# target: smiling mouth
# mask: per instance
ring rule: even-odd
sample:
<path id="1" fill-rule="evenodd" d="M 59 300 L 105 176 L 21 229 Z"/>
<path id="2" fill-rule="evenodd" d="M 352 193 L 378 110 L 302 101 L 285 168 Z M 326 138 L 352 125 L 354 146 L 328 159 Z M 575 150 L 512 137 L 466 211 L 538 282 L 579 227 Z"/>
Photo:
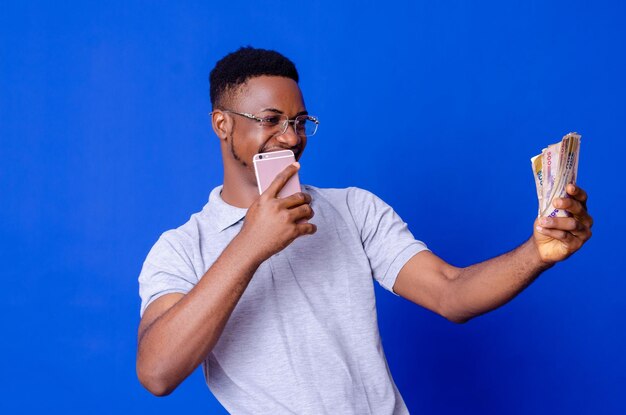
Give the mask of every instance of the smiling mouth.
<path id="1" fill-rule="evenodd" d="M 274 147 L 276 148 L 267 149 L 262 152 L 265 153 L 269 153 L 278 151 L 291 150 L 294 154 L 296 160 L 301 152 L 300 148 L 288 148 Z"/>

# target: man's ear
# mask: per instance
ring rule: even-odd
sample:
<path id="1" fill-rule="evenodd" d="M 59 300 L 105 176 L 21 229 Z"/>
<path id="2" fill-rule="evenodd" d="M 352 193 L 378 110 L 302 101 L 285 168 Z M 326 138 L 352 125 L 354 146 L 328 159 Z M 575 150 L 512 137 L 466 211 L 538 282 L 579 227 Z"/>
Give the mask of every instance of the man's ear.
<path id="1" fill-rule="evenodd" d="M 211 112 L 212 126 L 213 130 L 220 140 L 226 140 L 227 136 L 228 136 L 228 132 L 231 128 L 229 118 L 225 116 L 223 112 L 219 110 Z"/>

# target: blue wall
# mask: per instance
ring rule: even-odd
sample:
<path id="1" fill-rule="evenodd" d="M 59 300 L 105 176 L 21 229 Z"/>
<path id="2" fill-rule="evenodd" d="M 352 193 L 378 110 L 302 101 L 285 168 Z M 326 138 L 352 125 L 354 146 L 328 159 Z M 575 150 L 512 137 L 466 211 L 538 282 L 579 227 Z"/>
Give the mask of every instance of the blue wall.
<path id="1" fill-rule="evenodd" d="M 347 5 L 339 2 L 204 2 L 3 2 L 0 6 L 0 260 L 5 291 L 0 306 L 1 413 L 38 413 L 54 408 L 71 413 L 224 413 L 197 372 L 169 397 L 157 400 L 139 386 L 134 367 L 139 305 L 136 276 L 149 249 L 163 231 L 178 226 L 205 204 L 210 189 L 221 183 L 221 156 L 209 124 L 208 73 L 218 58 L 244 44 L 277 49 L 297 62 L 308 109 L 322 120 L 320 132 L 310 142 L 302 161 L 302 181 L 325 187 L 358 186 L 369 189 L 394 206 L 416 235 L 441 257 L 461 267 L 510 250 L 529 236 L 537 205 L 529 158 L 571 130 L 583 135 L 578 181 L 590 194 L 589 207 L 596 220 L 595 235 L 583 250 L 549 271 L 509 305 L 460 327 L 377 288 L 381 331 L 391 370 L 411 412 L 482 414 L 626 413 L 626 362 L 624 254 L 624 168 L 626 101 L 624 3 L 599 1 L 502 1 L 392 2 Z"/>

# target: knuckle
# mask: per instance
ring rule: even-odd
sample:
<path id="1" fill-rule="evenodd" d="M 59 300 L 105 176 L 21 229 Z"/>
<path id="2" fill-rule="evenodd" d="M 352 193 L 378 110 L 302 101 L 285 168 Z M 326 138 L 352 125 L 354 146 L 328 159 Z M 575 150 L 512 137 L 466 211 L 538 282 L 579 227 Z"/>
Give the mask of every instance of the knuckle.
<path id="1" fill-rule="evenodd" d="M 289 175 L 290 170 L 288 169 L 284 169 L 286 170 L 281 171 L 276 177 L 279 181 L 286 180 L 286 179 Z"/>
<path id="2" fill-rule="evenodd" d="M 277 214 L 281 212 L 280 206 L 277 199 L 269 198 L 265 201 L 265 206 L 266 206 L 270 209 L 272 213 Z"/>
<path id="3" fill-rule="evenodd" d="M 288 178 L 287 174 L 283 172 L 283 173 L 280 174 L 276 176 L 276 184 L 281 187 L 287 182 Z"/>
<path id="4" fill-rule="evenodd" d="M 572 201 L 572 208 L 570 209 L 577 211 L 574 213 L 580 213 L 585 211 L 584 207 L 582 203 L 578 201 Z"/>
<path id="5" fill-rule="evenodd" d="M 568 209 L 572 207 L 572 199 L 568 198 L 561 198 L 559 203 L 562 208 L 564 209 Z"/>
<path id="6" fill-rule="evenodd" d="M 295 225 L 293 226 L 292 226 L 289 232 L 290 238 L 291 239 L 293 240 L 294 239 L 301 235 L 301 234 L 297 226 Z"/>
<path id="7" fill-rule="evenodd" d="M 568 218 L 567 223 L 566 221 L 566 226 L 568 230 L 574 230 L 578 229 L 579 225 L 579 223 L 576 219 L 572 218 Z"/>

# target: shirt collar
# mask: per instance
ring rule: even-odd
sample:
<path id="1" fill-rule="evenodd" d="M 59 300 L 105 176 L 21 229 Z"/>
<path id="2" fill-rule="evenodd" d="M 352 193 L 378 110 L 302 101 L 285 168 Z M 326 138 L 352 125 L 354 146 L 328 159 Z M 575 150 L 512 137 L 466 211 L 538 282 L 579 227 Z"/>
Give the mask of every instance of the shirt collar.
<path id="1" fill-rule="evenodd" d="M 220 232 L 238 222 L 247 214 L 247 209 L 237 207 L 227 204 L 221 197 L 222 184 L 211 191 L 208 202 L 203 209 L 205 213 Z"/>

